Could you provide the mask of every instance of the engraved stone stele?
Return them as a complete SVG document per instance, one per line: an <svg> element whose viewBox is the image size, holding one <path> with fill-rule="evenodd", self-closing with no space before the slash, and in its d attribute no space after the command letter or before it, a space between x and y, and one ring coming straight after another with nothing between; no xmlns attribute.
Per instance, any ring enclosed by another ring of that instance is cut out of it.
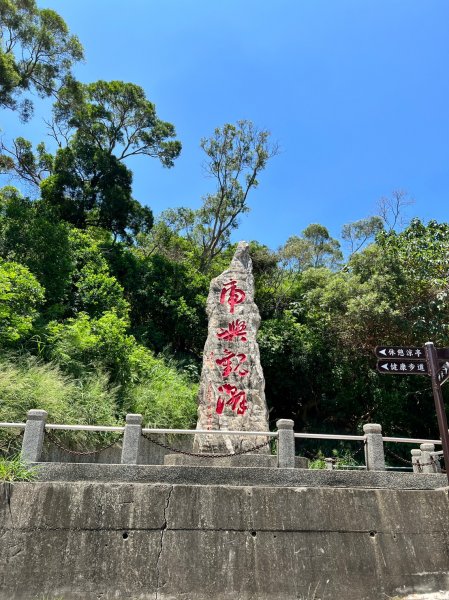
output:
<svg viewBox="0 0 449 600"><path fill-rule="evenodd" d="M220 275L211 281L206 310L208 315L208 335L203 354L203 363L198 400L198 412L197 429L206 430L223 430L223 435L196 434L194 442L194 451L204 453L233 453L252 448L267 441L266 437L252 436L245 437L226 435L225 430L268 431L268 415L264 389L265 385L256 336L260 323L260 315L254 300L254 281L252 271L252 263L247 242L239 242L238 246L229 268ZM257 450L257 453L270 453L269 446Z"/></svg>

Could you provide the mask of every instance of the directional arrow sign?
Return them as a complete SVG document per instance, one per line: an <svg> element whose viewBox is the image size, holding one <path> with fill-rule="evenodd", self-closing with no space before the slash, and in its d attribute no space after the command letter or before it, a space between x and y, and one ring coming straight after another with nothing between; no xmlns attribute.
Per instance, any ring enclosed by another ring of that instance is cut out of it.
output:
<svg viewBox="0 0 449 600"><path fill-rule="evenodd" d="M421 360L425 359L425 351L423 347L401 346L402 347L392 346L379 346L375 348L375 353L377 357L386 359L388 358L397 359L399 360L404 358L410 360Z"/></svg>
<svg viewBox="0 0 449 600"><path fill-rule="evenodd" d="M449 362L445 362L441 368L437 373L437 377L438 383L439 383L441 387L449 378Z"/></svg>
<svg viewBox="0 0 449 600"><path fill-rule="evenodd" d="M409 360L403 359L405 360L378 360L376 366L379 373L410 375L411 374L424 375L428 374L427 363L424 359L419 361L415 359ZM448 371L449 369L449 362L448 364Z"/></svg>

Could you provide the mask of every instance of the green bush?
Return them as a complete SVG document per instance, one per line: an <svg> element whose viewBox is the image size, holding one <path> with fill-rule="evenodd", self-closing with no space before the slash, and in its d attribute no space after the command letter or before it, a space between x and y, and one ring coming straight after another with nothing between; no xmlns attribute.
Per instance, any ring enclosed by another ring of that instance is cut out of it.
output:
<svg viewBox="0 0 449 600"><path fill-rule="evenodd" d="M129 388L127 404L132 412L142 414L145 425L149 427L184 428L192 428L196 422L197 403L196 398L198 390L198 385L193 383L184 375L177 372L174 366L163 359L154 357L151 352L142 346L137 346L130 357L133 372L136 377L136 382Z"/></svg>

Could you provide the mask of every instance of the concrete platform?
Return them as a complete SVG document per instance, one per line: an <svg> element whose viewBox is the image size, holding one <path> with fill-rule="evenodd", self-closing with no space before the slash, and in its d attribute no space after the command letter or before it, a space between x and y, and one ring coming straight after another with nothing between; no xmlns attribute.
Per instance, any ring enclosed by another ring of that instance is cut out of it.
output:
<svg viewBox="0 0 449 600"><path fill-rule="evenodd" d="M224 467L248 467L273 468L277 468L277 456L273 455L255 454L245 454L221 458L213 457L202 457L183 454L167 454L164 458L164 465L177 466ZM300 468L307 469L309 461L306 457L295 456L295 468Z"/></svg>
<svg viewBox="0 0 449 600"><path fill-rule="evenodd" d="M68 481L129 482L197 485L261 486L282 487L323 487L346 488L430 490L447 487L447 476L442 474L423 474L388 472L361 471L290 469L244 467L240 468L184 466L134 465L93 464L71 463L34 463L38 468L38 480L43 481Z"/></svg>

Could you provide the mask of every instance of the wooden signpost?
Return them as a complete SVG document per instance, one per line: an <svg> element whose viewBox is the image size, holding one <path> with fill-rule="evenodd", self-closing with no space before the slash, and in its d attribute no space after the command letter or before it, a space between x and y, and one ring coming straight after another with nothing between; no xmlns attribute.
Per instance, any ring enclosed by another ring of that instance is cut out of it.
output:
<svg viewBox="0 0 449 600"><path fill-rule="evenodd" d="M424 347L382 346L376 347L375 353L378 358L376 367L378 372L385 374L398 375L408 375L413 374L431 376L432 387L440 435L441 439L446 472L449 481L449 435L447 417L445 411L441 388L444 383L449 380L449 362L445 359L449 359L449 348L435 348L433 342L427 342Z"/></svg>

